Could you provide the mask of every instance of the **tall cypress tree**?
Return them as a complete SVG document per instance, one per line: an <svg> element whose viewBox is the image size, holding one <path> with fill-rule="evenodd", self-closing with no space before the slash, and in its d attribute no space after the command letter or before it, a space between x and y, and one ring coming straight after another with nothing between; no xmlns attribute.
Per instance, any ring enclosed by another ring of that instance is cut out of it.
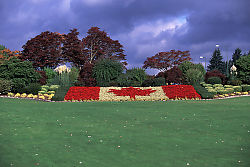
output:
<svg viewBox="0 0 250 167"><path fill-rule="evenodd" d="M219 49L215 49L215 51L214 51L209 63L211 63L208 66L208 71L211 71L216 69L220 71L221 73L225 74L226 70L226 66L225 62L221 61L223 60L223 56L222 58L221 53Z"/></svg>
<svg viewBox="0 0 250 167"><path fill-rule="evenodd" d="M235 51L232 56L233 64L236 65L236 61L242 56L241 51L242 50L238 48L236 49L235 50Z"/></svg>

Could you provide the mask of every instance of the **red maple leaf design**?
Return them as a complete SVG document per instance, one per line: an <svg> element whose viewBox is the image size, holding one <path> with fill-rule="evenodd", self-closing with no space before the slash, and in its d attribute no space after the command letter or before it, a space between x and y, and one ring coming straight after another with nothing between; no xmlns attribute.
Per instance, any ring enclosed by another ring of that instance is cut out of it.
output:
<svg viewBox="0 0 250 167"><path fill-rule="evenodd" d="M111 89L107 92L116 94L116 96L131 96L129 97L135 99L135 95L142 96L151 96L149 95L157 90L147 89L145 89L143 90L139 88L129 87L127 88L122 88L121 90Z"/></svg>

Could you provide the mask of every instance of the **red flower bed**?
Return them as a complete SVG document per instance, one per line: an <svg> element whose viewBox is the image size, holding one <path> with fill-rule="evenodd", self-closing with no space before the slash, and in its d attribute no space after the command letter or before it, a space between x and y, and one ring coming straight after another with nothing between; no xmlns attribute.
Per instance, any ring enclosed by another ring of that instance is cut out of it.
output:
<svg viewBox="0 0 250 167"><path fill-rule="evenodd" d="M193 98L197 98L201 99L201 96L197 93L193 87L194 86L188 85L169 85L167 86L162 86L162 88L165 94L169 99L184 98L192 99Z"/></svg>
<svg viewBox="0 0 250 167"><path fill-rule="evenodd" d="M66 94L64 99L67 100L99 100L99 97L100 87L70 87L69 91L66 93L68 94Z"/></svg>
<svg viewBox="0 0 250 167"><path fill-rule="evenodd" d="M143 90L139 88L130 87L128 88L122 88L121 90L111 89L108 91L110 93L111 92L117 95L118 96L131 96L129 97L135 99L135 95L142 96L150 96L150 93L152 93L156 91L156 90L149 89L145 89Z"/></svg>

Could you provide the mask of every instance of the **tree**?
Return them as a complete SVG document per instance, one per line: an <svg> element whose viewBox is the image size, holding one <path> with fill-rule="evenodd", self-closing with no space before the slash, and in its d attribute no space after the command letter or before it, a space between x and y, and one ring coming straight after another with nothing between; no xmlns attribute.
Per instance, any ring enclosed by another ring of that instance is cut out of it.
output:
<svg viewBox="0 0 250 167"><path fill-rule="evenodd" d="M250 54L246 56L241 56L236 62L237 67L238 66L237 70L238 74L237 72L237 77L243 81L244 82L248 84L250 84Z"/></svg>
<svg viewBox="0 0 250 167"><path fill-rule="evenodd" d="M85 51L83 47L83 43L82 41L78 39L79 31L78 33L77 29L72 29L74 30L70 30L71 32L65 35L64 33L63 38L62 56L63 56L65 61L67 61L71 62L77 67L83 67L84 64L86 60Z"/></svg>
<svg viewBox="0 0 250 167"><path fill-rule="evenodd" d="M126 71L126 75L128 75L128 77L131 82L131 86L141 86L142 84L146 79L147 75L145 71L145 69L141 68L133 68L131 69L130 69Z"/></svg>
<svg viewBox="0 0 250 167"><path fill-rule="evenodd" d="M96 79L92 77L93 69L94 65L87 62L86 62L83 67L80 71L78 79L78 83L77 81L76 85L81 86L89 86L91 87L96 86Z"/></svg>
<svg viewBox="0 0 250 167"><path fill-rule="evenodd" d="M153 68L158 69L164 71L168 70L167 69L180 64L185 61L190 60L191 60L189 51L178 51L172 50L169 52L160 52L155 55L156 56L148 57L147 59L144 63L143 68Z"/></svg>
<svg viewBox="0 0 250 167"><path fill-rule="evenodd" d="M1 64L0 65L0 78L3 78L7 80L11 80L13 84L12 91L13 92L18 93L16 92L22 93L25 87L31 83L36 83L39 79L41 77L34 69L31 63L31 62L26 61L22 61L16 57L12 57L11 59L7 60L6 60Z"/></svg>
<svg viewBox="0 0 250 167"><path fill-rule="evenodd" d="M242 50L238 48L236 49L235 50L235 51L232 56L233 64L236 65L236 61L242 56L241 51Z"/></svg>
<svg viewBox="0 0 250 167"><path fill-rule="evenodd" d="M84 38L82 40L84 47L84 48L86 51L86 61L91 64L96 62L97 60L105 58L108 58L113 60L122 61L123 65L127 65L127 63L128 62L124 61L126 56L124 53L123 47L117 40L113 40L108 36L106 32L102 31L100 31L100 28L96 27L92 27L87 31L88 35Z"/></svg>
<svg viewBox="0 0 250 167"><path fill-rule="evenodd" d="M166 71L165 72L166 79L166 83L170 84L171 83L182 83L182 81L183 75L181 70L176 66L174 66L174 67Z"/></svg>
<svg viewBox="0 0 250 167"><path fill-rule="evenodd" d="M4 46L5 45L0 45L0 64L1 64L6 60L8 60L12 58L12 57L16 57L20 56L20 51L12 51Z"/></svg>
<svg viewBox="0 0 250 167"><path fill-rule="evenodd" d="M208 71L211 71L216 69L220 71L221 73L225 74L226 70L226 67L225 62L222 61L223 57L222 57L219 49L215 49L215 50L210 60L210 64L208 66Z"/></svg>
<svg viewBox="0 0 250 167"><path fill-rule="evenodd" d="M61 48L63 36L61 34L52 32L46 31L27 41L27 42L23 47L22 55L20 57L21 60L27 60L33 63L33 67L42 69L45 67L49 67L54 68L60 64L63 60L61 54Z"/></svg>
<svg viewBox="0 0 250 167"><path fill-rule="evenodd" d="M115 80L118 76L122 74L123 68L122 64L119 62L109 59L103 59L99 61L95 64L95 65L93 69L93 77L95 78L97 82L97 86L109 86L110 81Z"/></svg>
<svg viewBox="0 0 250 167"><path fill-rule="evenodd" d="M192 68L188 70L187 71L185 75L185 79L187 83L191 85L198 84L203 81L204 81L204 73L202 73L202 71L197 68Z"/></svg>

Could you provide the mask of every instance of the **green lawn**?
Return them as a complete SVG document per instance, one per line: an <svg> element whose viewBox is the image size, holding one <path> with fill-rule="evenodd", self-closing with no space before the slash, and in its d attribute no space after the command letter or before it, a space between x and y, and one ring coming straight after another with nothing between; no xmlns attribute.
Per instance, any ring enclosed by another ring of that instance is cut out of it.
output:
<svg viewBox="0 0 250 167"><path fill-rule="evenodd" d="M17 167L30 167L34 166L49 167L185 167L189 166L194 167L250 167L250 97L235 98L220 100L198 101L136 102L94 102L72 103L51 103L21 99L14 99L0 98L0 167L6 167L12 166Z"/></svg>

